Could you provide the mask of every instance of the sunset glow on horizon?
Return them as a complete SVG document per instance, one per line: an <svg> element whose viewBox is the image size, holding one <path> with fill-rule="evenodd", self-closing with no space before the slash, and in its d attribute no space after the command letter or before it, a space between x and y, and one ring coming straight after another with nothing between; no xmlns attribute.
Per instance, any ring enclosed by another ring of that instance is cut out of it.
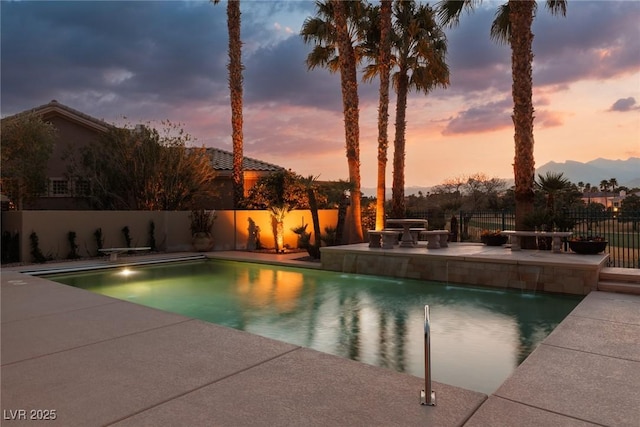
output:
<svg viewBox="0 0 640 427"><path fill-rule="evenodd" d="M1 106L2 118L54 100L99 119L118 124L168 120L181 123L187 132L197 138L196 144L232 150L227 65L226 5L203 2L1 2L2 91ZM540 3L534 25L534 130L536 166L569 160L587 162L597 158L624 159L640 155L640 1L588 1L568 0L567 17L552 16ZM244 75L244 155L284 167L304 176L318 176L322 180L348 179L339 76L322 69L307 70L304 60L311 49L298 34L304 19L316 13L313 1L248 2L241 2ZM514 144L513 140L510 47L491 42L488 30L499 2L486 1L473 14L463 14L458 27L446 29L451 86L446 90L438 89L428 95L411 93L407 111L406 186L433 186L447 179L481 172L490 177L513 179ZM360 154L362 187L376 187L378 82L360 84ZM391 185L396 94L391 90L387 187Z"/></svg>

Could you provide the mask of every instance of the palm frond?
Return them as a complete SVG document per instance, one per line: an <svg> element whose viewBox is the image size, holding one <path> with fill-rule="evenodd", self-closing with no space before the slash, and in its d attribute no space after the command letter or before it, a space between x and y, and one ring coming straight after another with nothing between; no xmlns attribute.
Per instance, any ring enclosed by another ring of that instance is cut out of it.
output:
<svg viewBox="0 0 640 427"><path fill-rule="evenodd" d="M509 5L510 4L506 3L498 7L496 11L494 20L492 23L490 31L490 39L499 44L508 44L510 35Z"/></svg>
<svg viewBox="0 0 640 427"><path fill-rule="evenodd" d="M567 1L565 0L547 0L546 3L546 7L553 15L560 13L563 17L566 16L567 5Z"/></svg>
<svg viewBox="0 0 640 427"><path fill-rule="evenodd" d="M440 23L444 26L454 27L458 25L463 11L467 11L468 12L474 9L477 4L481 3L481 0L442 0L437 2L435 7L437 16Z"/></svg>

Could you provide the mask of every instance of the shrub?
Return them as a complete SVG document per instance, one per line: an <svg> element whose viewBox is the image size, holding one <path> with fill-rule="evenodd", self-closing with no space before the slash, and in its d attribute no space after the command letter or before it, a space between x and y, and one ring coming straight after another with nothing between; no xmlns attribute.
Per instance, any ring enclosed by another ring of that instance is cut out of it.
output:
<svg viewBox="0 0 640 427"><path fill-rule="evenodd" d="M37 235L34 230L29 236L31 249L31 254L35 263L46 263L46 258L41 251L39 247L39 239Z"/></svg>
<svg viewBox="0 0 640 427"><path fill-rule="evenodd" d="M76 243L76 232L72 231L69 231L67 236L70 247L70 251L67 256L67 258L72 259L76 259L80 257L78 253L78 246Z"/></svg>

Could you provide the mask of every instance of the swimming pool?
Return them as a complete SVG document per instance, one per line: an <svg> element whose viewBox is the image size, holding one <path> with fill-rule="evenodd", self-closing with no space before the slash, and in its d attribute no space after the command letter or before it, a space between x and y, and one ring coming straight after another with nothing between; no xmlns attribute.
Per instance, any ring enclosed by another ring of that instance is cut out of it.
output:
<svg viewBox="0 0 640 427"><path fill-rule="evenodd" d="M307 269L230 261L209 260L46 276L52 280L121 299L207 321L332 354L418 376L424 377L423 333L425 304L430 305L431 314L432 380L491 394L522 361L580 301L581 297L449 285L441 283L346 274Z"/></svg>

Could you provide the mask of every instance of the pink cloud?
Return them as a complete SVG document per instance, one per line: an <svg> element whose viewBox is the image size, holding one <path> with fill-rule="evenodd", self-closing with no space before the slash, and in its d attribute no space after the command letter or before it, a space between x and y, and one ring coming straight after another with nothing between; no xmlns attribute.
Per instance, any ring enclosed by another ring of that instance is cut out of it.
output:
<svg viewBox="0 0 640 427"><path fill-rule="evenodd" d="M456 116L452 118L442 132L443 135L447 135L492 132L512 126L511 113L511 106L512 104L510 99L504 99L500 101L487 103L483 105L475 106L461 112Z"/></svg>

